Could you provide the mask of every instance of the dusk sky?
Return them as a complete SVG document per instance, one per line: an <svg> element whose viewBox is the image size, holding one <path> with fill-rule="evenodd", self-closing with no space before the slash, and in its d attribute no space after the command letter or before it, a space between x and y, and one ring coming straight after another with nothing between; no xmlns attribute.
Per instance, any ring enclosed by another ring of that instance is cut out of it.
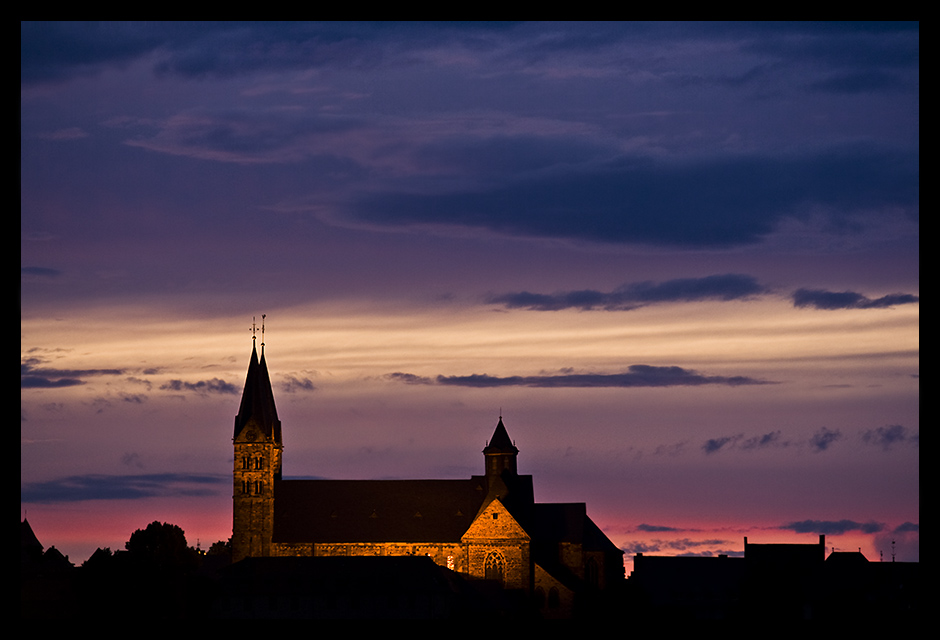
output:
<svg viewBox="0 0 940 640"><path fill-rule="evenodd" d="M748 542L815 542L825 533L828 549L861 550L872 560L919 561L919 27L917 23L25 23L21 24L21 508L40 540L82 563L98 546L121 550L132 532L155 520L179 525L202 549L231 535L232 431L252 347L252 321L261 324L283 434L285 478L464 478L483 473L483 449L501 414L540 502L580 502L630 562L634 554L740 554Z"/></svg>

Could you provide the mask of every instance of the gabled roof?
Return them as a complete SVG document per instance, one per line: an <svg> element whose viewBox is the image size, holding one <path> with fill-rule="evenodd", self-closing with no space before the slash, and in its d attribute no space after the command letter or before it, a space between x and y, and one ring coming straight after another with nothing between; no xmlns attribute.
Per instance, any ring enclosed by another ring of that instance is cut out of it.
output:
<svg viewBox="0 0 940 640"><path fill-rule="evenodd" d="M278 418L271 385L262 345L262 354L259 362L256 349L253 345L250 361L238 414L235 419L234 436L236 438L249 421L253 421L260 430L265 438L273 438L277 443L281 442L281 424Z"/></svg>
<svg viewBox="0 0 940 640"><path fill-rule="evenodd" d="M473 522L461 538L461 542L491 544L493 540L506 540L510 539L531 541L532 537L523 525L499 498L493 498L487 502L473 520Z"/></svg>

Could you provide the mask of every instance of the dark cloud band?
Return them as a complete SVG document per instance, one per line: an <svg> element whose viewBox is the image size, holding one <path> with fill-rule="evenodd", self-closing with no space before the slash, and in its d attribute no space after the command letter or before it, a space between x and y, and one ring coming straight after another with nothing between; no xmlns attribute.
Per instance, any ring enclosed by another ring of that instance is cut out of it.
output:
<svg viewBox="0 0 940 640"><path fill-rule="evenodd" d="M123 475L118 476L98 474L79 475L42 482L25 483L21 487L21 503L48 503L71 502L90 500L112 500L135 499L168 496L188 496L215 495L220 488L231 482L230 478L217 476L193 474L164 473L158 474Z"/></svg>
<svg viewBox="0 0 940 640"><path fill-rule="evenodd" d="M463 376L439 376L432 378L399 372L388 374L387 379L413 384L431 384L482 388L505 387L572 388L620 388L719 385L733 386L770 384L766 381L744 376L706 376L694 371L675 366L631 365L627 372L611 374L584 374L562 373L554 375L520 376L494 376L487 374L474 374Z"/></svg>
<svg viewBox="0 0 940 640"><path fill-rule="evenodd" d="M121 375L125 372L120 369L60 369L35 366L41 362L39 359L31 358L21 363L21 389L60 388L85 384L84 378L93 376L112 375Z"/></svg>
<svg viewBox="0 0 940 640"><path fill-rule="evenodd" d="M805 218L810 211L824 208L837 217L854 211L891 206L911 210L918 203L918 165L916 156L867 146L848 149L837 149L794 157L718 157L687 163L657 163L641 158L623 158L600 165L548 172L536 178L518 180L508 179L496 187L448 193L376 193L361 197L349 210L360 221L387 226L442 225L481 228L509 235L567 239L606 243L663 245L677 247L730 247L755 243L774 231L785 217Z"/></svg>
<svg viewBox="0 0 940 640"><path fill-rule="evenodd" d="M851 291L837 292L823 290L800 288L792 296L794 308L812 308L824 310L847 309L882 309L904 304L911 304L919 301L919 297L911 294L894 293L874 299L869 298L859 293Z"/></svg>
<svg viewBox="0 0 940 640"><path fill-rule="evenodd" d="M724 301L743 299L764 293L768 290L751 276L738 274L723 274L697 278L680 278L657 283L651 282L626 283L612 292L585 290L545 294L525 292L503 294L491 296L487 302L501 304L509 308L522 308L544 311L549 311L573 308L584 310L598 309L611 310L629 310L650 304L683 301L719 300Z"/></svg>
<svg viewBox="0 0 940 640"><path fill-rule="evenodd" d="M854 531L860 531L867 534L882 532L886 525L874 522L862 523L844 519L839 521L807 520L785 524L780 526L781 529L791 530L797 533L814 533L830 535L839 535Z"/></svg>

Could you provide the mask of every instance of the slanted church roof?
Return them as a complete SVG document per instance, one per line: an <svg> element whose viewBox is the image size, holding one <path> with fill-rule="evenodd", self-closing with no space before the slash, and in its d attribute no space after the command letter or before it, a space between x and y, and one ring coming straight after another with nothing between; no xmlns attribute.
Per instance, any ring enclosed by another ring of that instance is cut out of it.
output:
<svg viewBox="0 0 940 640"><path fill-rule="evenodd" d="M403 541L424 542L458 542L475 517L487 492L486 479L479 475L466 480L285 480L276 484L276 503L273 541L286 543L373 542Z"/></svg>

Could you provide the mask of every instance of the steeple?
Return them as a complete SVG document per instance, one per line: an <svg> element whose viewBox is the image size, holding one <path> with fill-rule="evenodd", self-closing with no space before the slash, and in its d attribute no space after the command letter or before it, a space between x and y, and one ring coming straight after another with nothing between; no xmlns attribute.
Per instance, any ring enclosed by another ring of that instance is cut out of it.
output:
<svg viewBox="0 0 940 640"><path fill-rule="evenodd" d="M512 444L500 415L494 434L483 451L485 456L486 476L491 477L499 477L506 471L513 475L517 474L516 458L519 450Z"/></svg>
<svg viewBox="0 0 940 640"><path fill-rule="evenodd" d="M254 343L238 414L235 419L234 438L238 438L250 423L254 431L254 438L259 439L272 440L276 443L281 443L281 424L278 418L268 371L263 351L259 362L256 348ZM251 437L247 432L245 437Z"/></svg>

